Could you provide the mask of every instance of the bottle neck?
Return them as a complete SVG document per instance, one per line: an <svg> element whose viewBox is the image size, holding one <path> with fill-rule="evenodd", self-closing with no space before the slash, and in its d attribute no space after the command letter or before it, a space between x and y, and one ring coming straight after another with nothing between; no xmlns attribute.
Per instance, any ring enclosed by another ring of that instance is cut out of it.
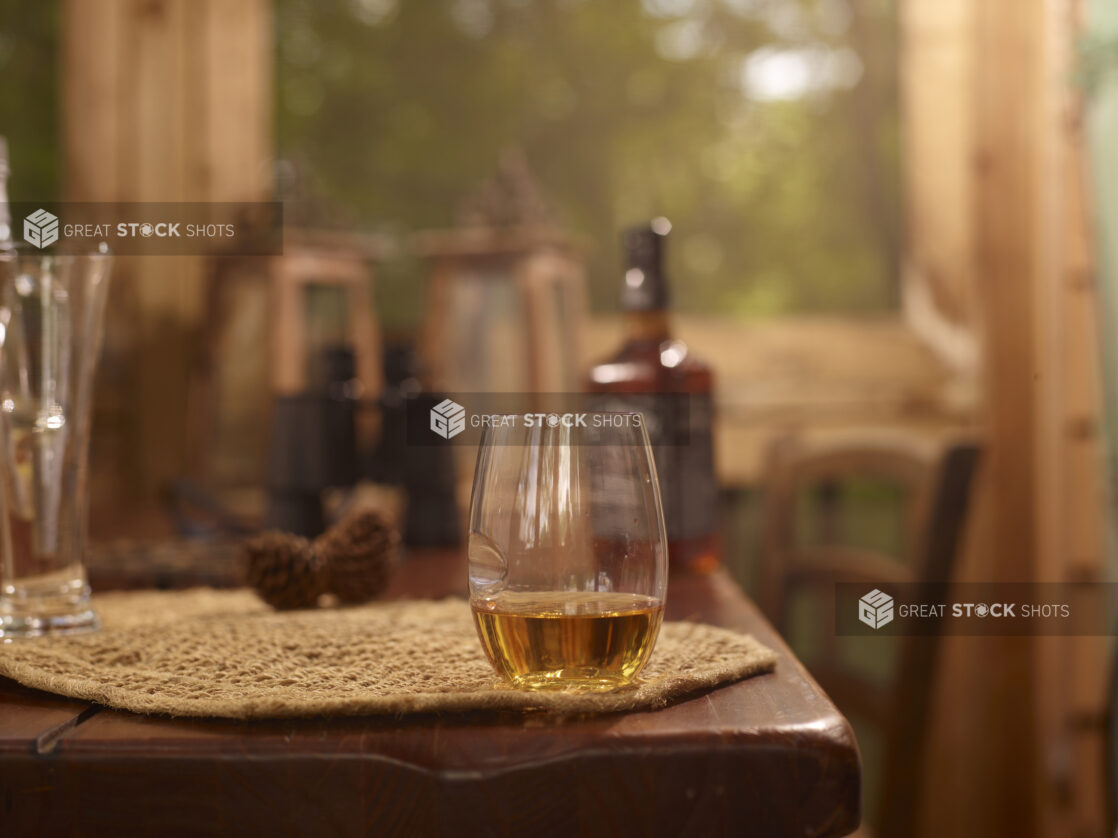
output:
<svg viewBox="0 0 1118 838"><path fill-rule="evenodd" d="M661 341L668 339L671 334L669 312L663 309L642 311L629 311L625 313L626 338L630 342Z"/></svg>

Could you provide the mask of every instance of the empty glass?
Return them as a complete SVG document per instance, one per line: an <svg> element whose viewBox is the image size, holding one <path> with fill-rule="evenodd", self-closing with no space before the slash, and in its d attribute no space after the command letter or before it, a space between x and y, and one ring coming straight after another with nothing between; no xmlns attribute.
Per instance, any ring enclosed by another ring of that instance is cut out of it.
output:
<svg viewBox="0 0 1118 838"><path fill-rule="evenodd" d="M111 258L106 251L88 255L57 255L19 247L13 252L0 254L0 444L3 454L0 466L0 637L5 638L94 629L98 621L90 605L84 563L87 457L94 371L100 340Z"/></svg>
<svg viewBox="0 0 1118 838"><path fill-rule="evenodd" d="M632 683L648 660L659 632L666 592L667 546L657 475L642 415L634 413L585 413L497 417L482 433L473 487L468 550L471 606L484 650L497 671L516 687L527 689L611 690Z"/></svg>

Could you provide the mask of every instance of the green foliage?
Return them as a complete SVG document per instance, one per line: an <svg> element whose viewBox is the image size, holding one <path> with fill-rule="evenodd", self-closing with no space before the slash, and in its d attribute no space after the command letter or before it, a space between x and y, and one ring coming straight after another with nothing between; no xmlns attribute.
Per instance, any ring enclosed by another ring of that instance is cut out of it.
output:
<svg viewBox="0 0 1118 838"><path fill-rule="evenodd" d="M14 201L45 201L59 198L60 166L59 105L59 54L58 3L54 0L30 3L19 0L0 0L0 77L3 93L0 97L0 134L7 137L12 170L9 185L9 197Z"/></svg>
<svg viewBox="0 0 1118 838"><path fill-rule="evenodd" d="M678 308L757 317L796 311L873 311L893 306L899 233L899 186L895 0L617 0L275 0L277 138L280 155L304 163L324 197L357 227L401 233L452 224L456 204L492 172L502 148L521 146L565 223L588 241L592 304L599 309L615 308L620 228L662 213L676 225L670 255ZM61 181L59 3L0 0L0 130L11 142L13 200L58 198ZM742 85L742 64L760 49L854 51L865 69L856 85L813 90L798 98L772 101L751 97ZM390 326L414 323L422 298L422 266L406 261L386 267L379 292Z"/></svg>
<svg viewBox="0 0 1118 838"><path fill-rule="evenodd" d="M894 304L899 207L895 3L839 0L652 0L606 3L587 0L454 0L398 3L384 0L276 0L278 148L310 168L324 197L347 209L361 226L399 232L451 225L456 204L494 170L501 149L519 145L568 226L588 239L592 305L601 310L615 307L619 232L625 225L662 214L675 223L671 258L678 308L759 316L798 310L876 311ZM795 99L757 99L742 89L743 62L759 48L802 50L808 56L856 54L864 70L857 84L822 87ZM415 317L419 265L410 265L379 290L390 321Z"/></svg>

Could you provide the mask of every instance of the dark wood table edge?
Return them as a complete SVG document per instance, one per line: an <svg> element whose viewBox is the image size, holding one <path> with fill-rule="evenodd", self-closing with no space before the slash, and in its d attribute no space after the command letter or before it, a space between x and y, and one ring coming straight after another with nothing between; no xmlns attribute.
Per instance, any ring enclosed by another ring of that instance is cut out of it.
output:
<svg viewBox="0 0 1118 838"><path fill-rule="evenodd" d="M0 778L22 765L48 769L48 764L64 754L74 768L111 765L138 770L161 761L206 760L215 756L194 742L189 751L149 741L130 755L126 749L108 757L68 746L68 736L101 713L119 712L91 704L16 687L55 702L73 701L73 713L21 747L0 735L0 755L7 767L0 769ZM826 768L811 797L800 802L806 810L815 810L813 835L843 835L857 827L860 816L857 805L834 808L817 804L860 785L860 760L856 740L848 721L835 711L833 716L797 731L794 751L807 765L821 757ZM707 589L710 606L701 613L669 614L674 619L690 618L748 630L779 654L778 668L791 667L799 678L817 690L819 686L724 570L705 577L673 577L671 585ZM479 772L456 769L433 769L413 761L396 759L380 754L354 751L332 753L329 759L357 764L367 772L388 766L424 777L428 781L467 791L479 781ZM710 760L741 747L766 748L766 744L739 732L730 732L699 747L675 745L674 754L680 759ZM539 760L484 773L488 777L525 778L552 765L569 762L569 755ZM579 754L579 763L643 755L653 760L645 748L620 746L606 749L583 748ZM278 747L273 751L253 757L254 761L272 760L278 763L305 760L313 763L323 757L288 753ZM314 725L322 720L278 720L268 725ZM0 690L7 692L14 683L0 678ZM554 720L557 729L579 718ZM683 700L702 700L711 690ZM774 754L787 757L787 748L774 749ZM673 736L659 738L656 743L672 741ZM230 720L221 722L232 726L244 724ZM172 723L185 720L165 718ZM500 713L505 719L514 714Z"/></svg>

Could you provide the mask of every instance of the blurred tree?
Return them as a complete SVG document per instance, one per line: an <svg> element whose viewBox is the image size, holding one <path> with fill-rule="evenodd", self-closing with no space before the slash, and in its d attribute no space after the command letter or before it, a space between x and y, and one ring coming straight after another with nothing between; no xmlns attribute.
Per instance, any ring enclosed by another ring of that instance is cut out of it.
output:
<svg viewBox="0 0 1118 838"><path fill-rule="evenodd" d="M615 307L618 229L655 214L667 214L677 226L671 258L680 309L757 316L793 311L874 311L894 305L899 244L899 195L896 0L650 0L598 4L585 0L447 0L425 3L372 0L276 0L278 142L282 154L305 165L323 196L358 226L400 232L452 223L456 203L492 171L501 148L520 145L567 223L590 242L591 301L598 310ZM0 67L6 94L0 98L0 129L11 141L13 198L29 200L58 198L61 175L58 136L58 3L0 0ZM380 294L390 324L415 321L421 298L418 266L404 262L388 266Z"/></svg>
<svg viewBox="0 0 1118 838"><path fill-rule="evenodd" d="M616 306L617 233L624 225L663 213L675 223L672 259L678 308L752 316L794 311L875 311L893 306L897 281L899 197L896 0L648 0L597 4L584 0L451 0L423 3L371 0L277 0L277 124L279 152L308 166L320 192L362 225L396 232L451 224L457 203L491 172L502 147L521 146L564 220L590 242L591 302L599 310ZM389 324L415 319L422 296L415 265L394 265L378 292Z"/></svg>
<svg viewBox="0 0 1118 838"><path fill-rule="evenodd" d="M60 166L59 119L59 50L58 3L54 0L32 3L15 0L0 0L0 77L4 91L0 98L0 133L8 138L11 161L9 196L13 201L47 201L59 198Z"/></svg>

